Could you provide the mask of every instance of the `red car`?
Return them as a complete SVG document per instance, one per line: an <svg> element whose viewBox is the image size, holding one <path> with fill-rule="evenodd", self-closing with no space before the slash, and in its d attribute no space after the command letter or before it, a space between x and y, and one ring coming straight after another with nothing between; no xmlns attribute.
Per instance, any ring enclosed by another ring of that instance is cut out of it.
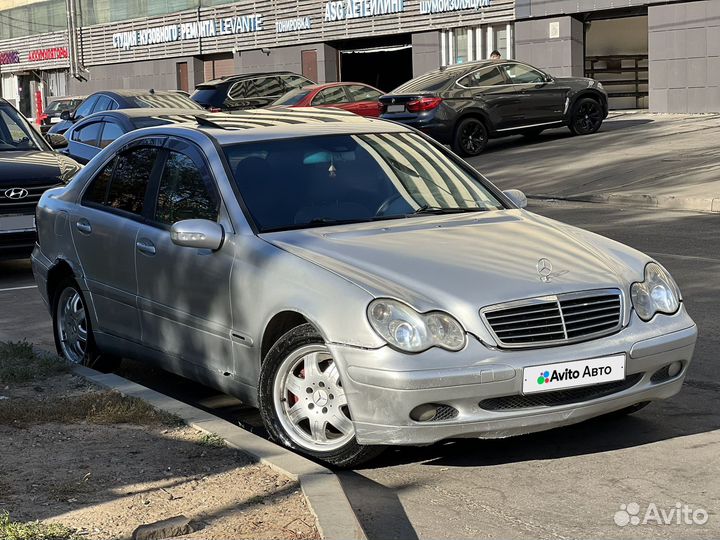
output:
<svg viewBox="0 0 720 540"><path fill-rule="evenodd" d="M343 109L365 117L378 117L382 111L378 100L384 93L377 89L366 84L349 82L338 82L306 86L293 90L284 95L274 102L271 106L294 107L333 107Z"/></svg>

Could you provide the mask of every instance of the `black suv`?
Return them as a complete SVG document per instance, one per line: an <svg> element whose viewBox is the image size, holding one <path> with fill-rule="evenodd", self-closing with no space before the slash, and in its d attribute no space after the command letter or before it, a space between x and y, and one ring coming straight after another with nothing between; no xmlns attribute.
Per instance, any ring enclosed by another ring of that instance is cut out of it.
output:
<svg viewBox="0 0 720 540"><path fill-rule="evenodd" d="M36 205L41 196L47 189L65 184L82 167L74 161L53 151L53 148L60 148L68 144L62 135L49 135L45 138L7 101L0 99L0 259L15 258L23 258L30 255L36 240L34 220Z"/></svg>
<svg viewBox="0 0 720 540"><path fill-rule="evenodd" d="M193 100L212 112L228 111L266 107L288 92L306 86L316 84L311 80L291 72L269 72L238 75L233 75L214 80L208 81L197 86L195 92L190 96Z"/></svg>
<svg viewBox="0 0 720 540"><path fill-rule="evenodd" d="M514 61L490 60L442 68L409 81L381 98L382 118L401 122L421 130L442 143L451 145L455 152L463 156L475 156L483 151L489 139L516 134L535 137L545 129L566 125L575 136L597 132L608 113L607 94L599 82L586 78L555 78L527 64Z"/></svg>
<svg viewBox="0 0 720 540"><path fill-rule="evenodd" d="M175 91L135 90L114 90L97 92L90 95L77 107L74 112L64 111L60 114L62 121L53 125L48 133L64 134L74 123L91 114L110 110L136 108L166 108L197 109L201 111L202 107L187 97Z"/></svg>

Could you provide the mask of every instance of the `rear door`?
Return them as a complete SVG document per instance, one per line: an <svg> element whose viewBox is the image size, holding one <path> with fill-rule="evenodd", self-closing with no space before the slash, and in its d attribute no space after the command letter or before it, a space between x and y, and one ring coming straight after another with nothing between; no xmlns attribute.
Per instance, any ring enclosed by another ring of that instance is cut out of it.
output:
<svg viewBox="0 0 720 540"><path fill-rule="evenodd" d="M69 138L69 143L67 148L62 153L68 155L80 163L85 164L96 155L100 152L99 141L103 124L102 117L95 119L93 116L93 120L89 119L80 124L73 127Z"/></svg>
<svg viewBox="0 0 720 540"><path fill-rule="evenodd" d="M137 287L135 267L135 257L137 237L146 201L147 190L151 176L157 165L157 158L164 140L157 138L148 138L136 141L103 166L83 193L81 201L71 217L71 227L78 260L95 308L97 319L94 323L98 331L139 342L141 329L137 306Z"/></svg>
<svg viewBox="0 0 720 540"><path fill-rule="evenodd" d="M542 72L524 64L508 63L501 66L514 93L518 97L517 117L513 124L513 127L555 122L562 121L566 94L566 90L558 85Z"/></svg>
<svg viewBox="0 0 720 540"><path fill-rule="evenodd" d="M348 105L347 109L359 115L369 117L378 117L380 114L380 104L379 99L382 95L382 93L371 87L364 85L349 85L344 87L348 95Z"/></svg>
<svg viewBox="0 0 720 540"><path fill-rule="evenodd" d="M477 107L485 111L491 121L493 129L500 130L512 126L522 118L519 109L521 98L512 86L508 84L504 72L497 66L488 66L468 73L456 81L455 85L458 89L448 93L450 98L457 102L456 108L460 110Z"/></svg>
<svg viewBox="0 0 720 540"><path fill-rule="evenodd" d="M144 345L188 362L226 374L234 373L232 356L231 327L230 277L234 250L228 241L217 251L176 246L171 240L170 229L175 222L187 219L206 219L221 223L227 232L232 232L232 228L222 206L219 192L207 161L199 148L186 141L170 139L163 153L163 167L152 189L152 202L147 209L145 223L141 225L136 248L138 295Z"/></svg>

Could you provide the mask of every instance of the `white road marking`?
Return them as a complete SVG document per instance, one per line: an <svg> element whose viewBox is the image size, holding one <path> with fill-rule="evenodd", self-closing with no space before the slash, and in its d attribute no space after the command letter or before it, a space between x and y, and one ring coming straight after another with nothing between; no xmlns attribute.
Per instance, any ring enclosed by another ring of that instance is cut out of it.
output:
<svg viewBox="0 0 720 540"><path fill-rule="evenodd" d="M4 288L0 289L0 292L5 292L21 290L38 288L37 287L37 285L33 285L29 286L24 286L18 287Z"/></svg>

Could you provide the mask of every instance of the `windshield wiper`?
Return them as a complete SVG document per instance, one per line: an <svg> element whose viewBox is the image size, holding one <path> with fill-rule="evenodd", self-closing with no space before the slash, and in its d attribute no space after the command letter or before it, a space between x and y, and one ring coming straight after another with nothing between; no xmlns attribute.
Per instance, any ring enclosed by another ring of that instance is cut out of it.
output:
<svg viewBox="0 0 720 540"><path fill-rule="evenodd" d="M474 207L443 207L433 206L424 204L407 216L429 214L449 214L458 213L479 212L486 211L486 208Z"/></svg>

